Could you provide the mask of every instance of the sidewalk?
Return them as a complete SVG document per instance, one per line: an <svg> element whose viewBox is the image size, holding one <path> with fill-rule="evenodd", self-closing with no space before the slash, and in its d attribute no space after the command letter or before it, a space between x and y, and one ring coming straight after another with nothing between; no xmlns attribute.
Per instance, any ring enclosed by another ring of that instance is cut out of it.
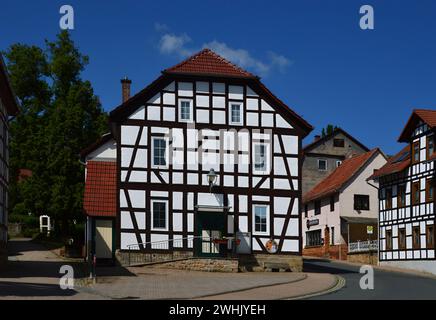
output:
<svg viewBox="0 0 436 320"><path fill-rule="evenodd" d="M233 274L174 270L145 267L128 268L129 273L137 276L124 276L118 277L104 276L97 279L97 283L92 286L77 288L78 292L94 295L104 299L239 299L244 300L253 299L284 299L314 294L327 291L335 287L338 282L338 277L328 274L282 273L261 272L237 273Z"/></svg>
<svg viewBox="0 0 436 320"><path fill-rule="evenodd" d="M308 273L306 278L296 282L251 289L218 295L204 297L199 299L200 300L250 300L273 300L296 299L300 299L313 296L326 294L340 289L344 284L343 280L335 276L328 274L320 274Z"/></svg>

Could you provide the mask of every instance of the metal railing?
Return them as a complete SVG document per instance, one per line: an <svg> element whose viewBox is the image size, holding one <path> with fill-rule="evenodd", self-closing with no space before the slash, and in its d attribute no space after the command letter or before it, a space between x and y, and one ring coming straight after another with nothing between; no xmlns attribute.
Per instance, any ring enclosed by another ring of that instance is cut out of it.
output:
<svg viewBox="0 0 436 320"><path fill-rule="evenodd" d="M200 242L207 241L209 242L215 240L209 237L195 236L190 236L188 237L165 240L145 242L146 243L139 243L127 245L128 257L128 265L137 264L171 261L177 259L185 258L188 257L175 249L180 248L184 248L184 242L187 241L187 248L193 248L194 240L198 239L202 241ZM162 250L162 252L158 251Z"/></svg>
<svg viewBox="0 0 436 320"><path fill-rule="evenodd" d="M352 253L353 252L360 252L377 251L378 249L378 240L370 240L366 241L361 241L350 243L349 242L348 248L348 252Z"/></svg>

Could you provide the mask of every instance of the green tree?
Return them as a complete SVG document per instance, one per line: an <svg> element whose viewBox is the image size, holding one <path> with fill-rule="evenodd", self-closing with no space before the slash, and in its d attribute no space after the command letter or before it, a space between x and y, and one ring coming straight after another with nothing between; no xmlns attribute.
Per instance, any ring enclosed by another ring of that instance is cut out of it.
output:
<svg viewBox="0 0 436 320"><path fill-rule="evenodd" d="M6 53L13 86L22 104L23 112L11 124L11 178L11 188L14 194L10 202L10 210L19 204L20 211L24 207L37 215L48 214L54 219L58 231L65 236L69 234L72 220L83 220L82 201L84 181L84 167L80 164L78 154L85 147L94 141L107 130L107 117L89 81L82 80L81 74L88 62L88 57L81 54L67 31L62 31L53 42L47 40L45 50L20 44L12 45ZM32 169L32 177L20 182L16 180L20 168Z"/></svg>
<svg viewBox="0 0 436 320"><path fill-rule="evenodd" d="M330 124L329 124L324 128L322 129L321 136L324 137L327 135L328 135L332 134L335 130L339 128L340 127Z"/></svg>

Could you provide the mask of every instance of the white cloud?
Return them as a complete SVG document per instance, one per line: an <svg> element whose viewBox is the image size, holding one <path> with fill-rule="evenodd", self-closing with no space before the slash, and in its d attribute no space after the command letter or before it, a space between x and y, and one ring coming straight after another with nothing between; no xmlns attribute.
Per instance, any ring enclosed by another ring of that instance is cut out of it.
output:
<svg viewBox="0 0 436 320"><path fill-rule="evenodd" d="M234 49L230 47L225 43L214 40L214 41L207 43L203 44L203 48L209 48L226 59L243 68L252 69L253 71L263 75L267 74L270 70L270 66L257 59L253 58L247 50L243 49Z"/></svg>
<svg viewBox="0 0 436 320"><path fill-rule="evenodd" d="M176 54L182 57L186 57L193 53L193 51L188 49L186 46L191 40L189 36L185 34L179 36L172 34L167 33L161 36L159 43L159 49L161 53L166 54Z"/></svg>
<svg viewBox="0 0 436 320"><path fill-rule="evenodd" d="M285 69L291 65L292 63L289 59L282 55L277 54L269 50L268 55L271 62L271 65L278 68L281 73L285 72Z"/></svg>
<svg viewBox="0 0 436 320"><path fill-rule="evenodd" d="M165 24L160 23L156 22L154 25L155 30L158 32L165 32L169 31L169 27Z"/></svg>
<svg viewBox="0 0 436 320"><path fill-rule="evenodd" d="M208 48L235 64L254 73L262 76L266 76L271 72L277 70L283 73L291 65L291 61L284 56L271 51L267 51L267 58L263 61L252 56L247 50L239 48L233 48L223 42L214 40L209 42L204 43L200 48ZM193 41L186 33L178 35L168 32L168 27L163 24L156 23L155 28L158 32L162 32L158 47L161 54L176 55L182 58L185 58L200 50L199 49L188 45Z"/></svg>

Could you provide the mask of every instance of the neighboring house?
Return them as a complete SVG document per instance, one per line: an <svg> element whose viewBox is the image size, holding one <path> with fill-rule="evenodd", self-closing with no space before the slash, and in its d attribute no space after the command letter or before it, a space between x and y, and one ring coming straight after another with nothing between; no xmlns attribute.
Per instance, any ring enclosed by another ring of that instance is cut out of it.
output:
<svg viewBox="0 0 436 320"><path fill-rule="evenodd" d="M173 67L164 70L161 76L136 95L130 98L130 80L123 79L123 103L109 114L117 149L117 196L115 245L121 256L126 256L129 249L136 254L151 252L164 255L175 253L207 257L225 257L231 254L259 254L276 253L301 262L302 247L300 210L301 190L301 141L313 128L274 95L260 82L259 78L231 63L210 50L205 49Z"/></svg>
<svg viewBox="0 0 436 320"><path fill-rule="evenodd" d="M369 151L369 149L360 142L345 131L343 129L337 128L330 134L323 137L315 136L314 141L303 148L304 153L302 173L302 192L303 196L322 180L331 174L345 159L354 155L358 155Z"/></svg>
<svg viewBox="0 0 436 320"><path fill-rule="evenodd" d="M383 166L386 162L386 156L377 148L362 154L347 159L327 177L318 184L304 196L303 201L304 205L302 218L303 224L304 255L327 256L338 259L347 259L349 245L362 241L373 240L377 241L378 192L376 186L368 185L367 178L371 176L375 170ZM368 225L373 231L372 235L367 235Z"/></svg>
<svg viewBox="0 0 436 320"><path fill-rule="evenodd" d="M81 152L81 156L86 165L85 176L84 211L87 217L86 224L86 254L88 261L93 261L94 255L99 261L112 263L114 261L115 255L115 231L117 211L117 178L116 145L111 133L107 133L101 139Z"/></svg>
<svg viewBox="0 0 436 320"><path fill-rule="evenodd" d="M0 54L0 264L7 262L8 218L8 214L7 210L8 202L8 189L9 167L9 139L8 120L10 116L16 115L19 111L19 105L9 81L8 74L3 60Z"/></svg>
<svg viewBox="0 0 436 320"><path fill-rule="evenodd" d="M399 153L389 159L388 163L374 174L370 179L379 183L380 190L379 194L380 200L379 225L380 225L379 256L380 264L424 271L436 274L435 239L435 215L434 210L435 194L434 189L435 185L435 171L434 162L436 158L435 147L436 110L420 110L414 110L398 140L408 144Z"/></svg>

